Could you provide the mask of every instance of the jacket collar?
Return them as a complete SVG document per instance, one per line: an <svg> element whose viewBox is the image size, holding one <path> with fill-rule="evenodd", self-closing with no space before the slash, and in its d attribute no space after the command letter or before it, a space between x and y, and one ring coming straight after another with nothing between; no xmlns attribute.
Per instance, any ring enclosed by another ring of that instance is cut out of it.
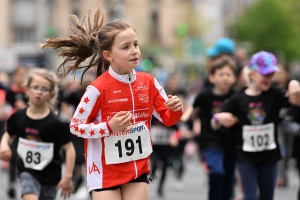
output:
<svg viewBox="0 0 300 200"><path fill-rule="evenodd" d="M136 79L136 71L133 69L131 74L127 74L123 75L118 74L113 70L111 66L109 66L108 73L113 77L119 81L125 83L131 83L135 81Z"/></svg>

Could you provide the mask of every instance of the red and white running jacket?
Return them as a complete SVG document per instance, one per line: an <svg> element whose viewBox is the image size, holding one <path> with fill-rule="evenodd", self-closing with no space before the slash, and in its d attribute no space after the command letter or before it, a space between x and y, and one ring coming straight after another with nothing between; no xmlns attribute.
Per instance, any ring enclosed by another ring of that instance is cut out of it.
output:
<svg viewBox="0 0 300 200"><path fill-rule="evenodd" d="M110 133L105 123L110 120L114 114L120 111L131 111L133 115L132 124L143 122L146 127L150 130L150 123L152 114L166 125L164 126L170 126L176 123L182 115L182 111L175 112L167 108L164 104L167 99L167 96L164 90L154 77L146 73L133 71L133 74L121 75L116 74L110 66L109 70L100 76L88 86L76 110L70 125L71 132L76 136L85 138L84 147L86 163L87 188L89 192L96 189L106 188L124 184L136 178L145 173L150 173L149 167L149 159L150 155L144 158L116 164L107 164L105 156L106 152L105 144L107 139L120 138L124 135L132 133ZM133 152L131 148L134 145L138 146L137 140L132 140L128 142L120 141L112 145L106 145L111 149L121 150L121 145L125 146L122 151L118 154L121 158L121 153L129 155Z"/></svg>

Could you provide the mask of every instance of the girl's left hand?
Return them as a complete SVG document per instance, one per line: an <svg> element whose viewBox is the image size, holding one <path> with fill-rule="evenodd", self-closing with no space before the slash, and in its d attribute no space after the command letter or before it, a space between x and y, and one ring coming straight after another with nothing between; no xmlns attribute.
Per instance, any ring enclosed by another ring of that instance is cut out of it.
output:
<svg viewBox="0 0 300 200"><path fill-rule="evenodd" d="M65 199L70 197L70 196L73 192L72 179L70 178L63 177L65 178L62 178L60 182L58 184L56 188L57 190L61 188L61 196Z"/></svg>
<svg viewBox="0 0 300 200"><path fill-rule="evenodd" d="M168 99L165 103L165 107L166 106L171 109L171 110L176 112L177 111L182 111L183 109L183 105L180 99L176 96L168 95Z"/></svg>

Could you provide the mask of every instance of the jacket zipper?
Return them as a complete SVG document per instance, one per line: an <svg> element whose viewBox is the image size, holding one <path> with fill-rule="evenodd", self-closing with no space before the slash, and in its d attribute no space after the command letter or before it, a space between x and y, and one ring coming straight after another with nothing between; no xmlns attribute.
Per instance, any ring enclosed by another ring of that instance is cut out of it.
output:
<svg viewBox="0 0 300 200"><path fill-rule="evenodd" d="M134 98L132 89L130 81L131 81L131 77L130 74L128 74L129 78L129 85L131 94L132 102L132 112L134 124L135 124L134 109ZM134 162L135 171L136 175L135 176L135 180L137 178L138 174L137 168L136 161L132 161Z"/></svg>

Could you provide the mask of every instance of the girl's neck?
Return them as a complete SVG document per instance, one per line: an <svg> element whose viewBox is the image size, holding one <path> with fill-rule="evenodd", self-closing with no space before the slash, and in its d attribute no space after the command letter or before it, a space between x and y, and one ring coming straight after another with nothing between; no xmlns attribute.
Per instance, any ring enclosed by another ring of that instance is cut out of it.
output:
<svg viewBox="0 0 300 200"><path fill-rule="evenodd" d="M258 89L255 85L251 84L249 86L245 91L245 93L249 96L257 96L261 94L262 92L262 91Z"/></svg>
<svg viewBox="0 0 300 200"><path fill-rule="evenodd" d="M132 74L132 71L124 71L121 69L119 69L115 67L111 66L111 67L116 74L121 75Z"/></svg>
<svg viewBox="0 0 300 200"><path fill-rule="evenodd" d="M32 119L42 119L46 117L50 112L50 108L46 105L38 106L33 105L29 105L26 112L27 116Z"/></svg>
<svg viewBox="0 0 300 200"><path fill-rule="evenodd" d="M219 88L215 87L213 89L213 94L220 96L225 95L230 91L230 88L226 89L228 90L223 90Z"/></svg>

